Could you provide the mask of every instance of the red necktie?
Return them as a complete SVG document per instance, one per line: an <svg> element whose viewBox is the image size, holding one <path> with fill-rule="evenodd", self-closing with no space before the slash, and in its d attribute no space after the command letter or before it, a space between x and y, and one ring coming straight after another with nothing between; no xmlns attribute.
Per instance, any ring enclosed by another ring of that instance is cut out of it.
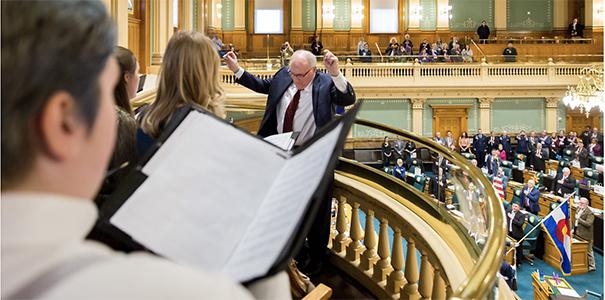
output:
<svg viewBox="0 0 605 300"><path fill-rule="evenodd" d="M288 106L284 117L283 128L282 132L284 133L293 131L293 124L295 113L297 109L299 103L301 90L297 90L297 91L294 95L292 100Z"/></svg>

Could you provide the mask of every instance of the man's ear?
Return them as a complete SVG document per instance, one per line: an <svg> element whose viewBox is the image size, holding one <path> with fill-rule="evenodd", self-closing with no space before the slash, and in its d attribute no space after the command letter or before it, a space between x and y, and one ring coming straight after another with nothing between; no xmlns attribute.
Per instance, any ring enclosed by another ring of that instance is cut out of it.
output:
<svg viewBox="0 0 605 300"><path fill-rule="evenodd" d="M85 135L86 129L79 114L78 108L73 97L68 93L64 91L60 91L53 94L49 99L40 114L39 121L39 133L40 142L44 147L44 155L53 160L61 161L67 159L72 156L80 150L81 140Z"/></svg>

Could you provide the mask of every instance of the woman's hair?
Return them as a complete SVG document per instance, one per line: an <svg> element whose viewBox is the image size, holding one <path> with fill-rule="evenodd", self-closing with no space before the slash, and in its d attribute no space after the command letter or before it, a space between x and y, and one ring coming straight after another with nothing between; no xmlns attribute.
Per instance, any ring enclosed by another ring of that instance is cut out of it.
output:
<svg viewBox="0 0 605 300"><path fill-rule="evenodd" d="M117 46L115 50L115 56L120 68L120 79L114 90L115 104L119 107L130 114L134 113L130 105L130 101L127 89L127 83L125 79L125 74L130 74L133 76L137 76L136 71L136 67L137 63L136 58L132 51L126 48L119 46Z"/></svg>
<svg viewBox="0 0 605 300"><path fill-rule="evenodd" d="M468 138L468 134L465 130L463 133L462 131L461 137Z"/></svg>
<svg viewBox="0 0 605 300"><path fill-rule="evenodd" d="M225 93L219 82L219 72L220 60L214 44L209 38L198 32L177 32L169 41L164 55L160 73L156 99L151 105L141 122L141 127L144 132L155 138L160 135L163 124L169 121L172 114L180 107L184 105L198 105L220 117L224 117L224 101Z"/></svg>

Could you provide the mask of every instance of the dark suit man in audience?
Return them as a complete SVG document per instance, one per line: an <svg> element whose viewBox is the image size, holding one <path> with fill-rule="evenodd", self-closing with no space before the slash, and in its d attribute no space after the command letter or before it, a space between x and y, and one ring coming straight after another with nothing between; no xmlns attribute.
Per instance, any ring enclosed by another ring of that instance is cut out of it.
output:
<svg viewBox="0 0 605 300"><path fill-rule="evenodd" d="M444 146L445 146L445 142L443 138L442 139L441 134L438 130L435 134L435 137L432 139L436 142Z"/></svg>
<svg viewBox="0 0 605 300"><path fill-rule="evenodd" d="M529 160L530 146L530 142L524 130L522 130L517 138L517 144L516 153L525 155L525 160L527 161Z"/></svg>
<svg viewBox="0 0 605 300"><path fill-rule="evenodd" d="M473 146L472 144L476 157L477 157L478 167L481 168L484 166L485 162L485 156L488 150L487 145L487 138L482 134L482 130L478 128L477 134L474 136L473 141Z"/></svg>
<svg viewBox="0 0 605 300"><path fill-rule="evenodd" d="M490 31L489 27L484 19L481 23L481 24L477 29L477 34L479 37L481 45L487 43L487 39L489 39Z"/></svg>
<svg viewBox="0 0 605 300"><path fill-rule="evenodd" d="M439 167L438 169L437 167L437 173L434 174L436 174L431 181L431 193L433 197L440 201L440 202L445 203L445 191L447 186L447 182L445 172L445 168L443 168Z"/></svg>
<svg viewBox="0 0 605 300"><path fill-rule="evenodd" d="M524 236L523 229L523 225L525 221L525 215L520 211L520 207L518 203L514 202L512 205L512 210L507 215L507 225L509 236L518 241ZM518 268L522 264L522 260L523 256L521 248L516 248L516 264Z"/></svg>
<svg viewBox="0 0 605 300"><path fill-rule="evenodd" d="M539 201L540 194L539 190L535 186L535 181L531 179L527 181L527 185L523 189L520 198L521 203L527 211L537 215L540 210Z"/></svg>
<svg viewBox="0 0 605 300"><path fill-rule="evenodd" d="M493 149L498 149L498 145L500 144L499 137L495 135L493 131L491 131L488 139L487 142L489 150L490 151Z"/></svg>
<svg viewBox="0 0 605 300"><path fill-rule="evenodd" d="M145 253L127 255L114 252L102 244L83 240L97 218L98 213L92 199L103 180L116 138L116 119L113 95L119 76L119 68L113 55L116 40L114 25L100 1L2 1L2 135L1 196L2 254L2 284L1 297L5 299L91 299L192 299L199 298L222 299L252 298L243 287L215 274L211 276Z"/></svg>
<svg viewBox="0 0 605 300"><path fill-rule="evenodd" d="M492 149L490 153L486 158L486 164L489 176L490 175L497 175L497 174L499 167L499 153L497 149Z"/></svg>
<svg viewBox="0 0 605 300"><path fill-rule="evenodd" d="M232 53L228 53L225 57L227 65L235 74L238 83L258 93L268 94L267 104L258 134L263 137L286 132L301 132L295 145L300 145L313 136L315 132L325 125L335 116L335 105L347 106L355 103L356 97L353 89L339 70L338 58L327 49L324 54L324 64L328 73L317 72L316 65L316 57L307 50L297 50L291 57L289 66L281 68L271 79L261 79L247 72L238 65L237 58ZM309 273L317 273L321 268L326 254L330 228L331 190L319 210L316 218L308 236L310 262L305 265L302 261L301 268Z"/></svg>
<svg viewBox="0 0 605 300"><path fill-rule="evenodd" d="M567 32L569 38L581 38L583 37L583 33L584 25L579 24L577 18L574 18L571 24L569 24Z"/></svg>
<svg viewBox="0 0 605 300"><path fill-rule="evenodd" d="M575 215L574 236L589 242L587 254L588 256L588 265L589 271L596 271L595 261L593 251L593 234L594 214L588 206L588 198L582 197L579 202L579 206Z"/></svg>
<svg viewBox="0 0 605 300"><path fill-rule="evenodd" d="M499 138L499 140L502 145L504 150L505 150L507 157L508 160L510 160L512 156L511 147L510 137L509 137L507 132L505 131L504 130L502 134Z"/></svg>
<svg viewBox="0 0 605 300"><path fill-rule="evenodd" d="M592 131L590 126L586 126L584 131L581 133L580 137L584 143L584 145L588 145L590 142L592 135Z"/></svg>
<svg viewBox="0 0 605 300"><path fill-rule="evenodd" d="M565 167L560 174L556 177L555 186L555 193L561 196L565 196L574 192L576 184L576 180L572 176L569 168Z"/></svg>
<svg viewBox="0 0 605 300"><path fill-rule="evenodd" d="M512 42L510 42L506 45L508 46L503 50L504 62L516 62L517 51L515 47L514 49Z"/></svg>

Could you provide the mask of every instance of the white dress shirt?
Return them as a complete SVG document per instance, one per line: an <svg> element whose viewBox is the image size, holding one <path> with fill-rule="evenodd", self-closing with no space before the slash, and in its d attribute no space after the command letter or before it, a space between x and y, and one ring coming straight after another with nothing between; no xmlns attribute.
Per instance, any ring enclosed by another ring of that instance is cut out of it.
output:
<svg viewBox="0 0 605 300"><path fill-rule="evenodd" d="M55 299L250 299L251 295L241 285L231 282L220 275L200 272L145 253L126 254L118 253L99 243L83 240L97 219L97 209L91 201L58 195L25 193L2 193L1 225L1 275L1 298L6 299L25 289L40 298ZM62 273L67 265L75 266L75 272ZM78 266L79 262L89 260L86 264ZM41 284L40 277L45 279Z"/></svg>
<svg viewBox="0 0 605 300"><path fill-rule="evenodd" d="M316 130L316 126L313 111L313 81L311 81L301 92L298 106L294 116L293 127L293 132L300 132L295 144L296 145L301 145L312 137ZM278 104L276 109L277 123L277 133L283 133L283 127L284 119L287 108L297 91L297 88L293 82L286 90ZM347 89L347 81L343 74L340 71L337 76L331 76L332 79L337 89L343 93L345 93ZM238 80L244 73L244 69L240 67L240 68L235 74Z"/></svg>

